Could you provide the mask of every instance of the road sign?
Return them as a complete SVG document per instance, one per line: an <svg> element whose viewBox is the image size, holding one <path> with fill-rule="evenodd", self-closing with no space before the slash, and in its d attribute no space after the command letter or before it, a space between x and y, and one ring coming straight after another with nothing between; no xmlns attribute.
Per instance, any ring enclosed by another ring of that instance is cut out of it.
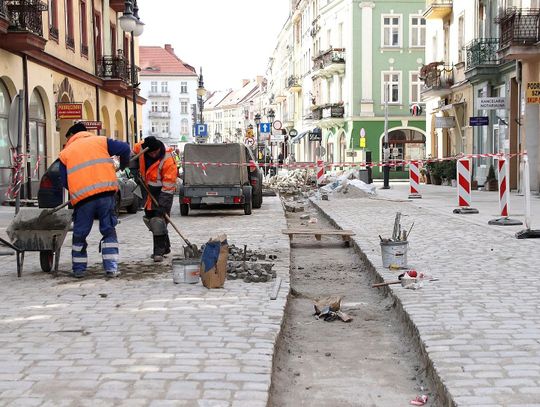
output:
<svg viewBox="0 0 540 407"><path fill-rule="evenodd" d="M506 98L504 97L482 97L478 98L478 104L477 109L480 110L488 110L505 109L506 107Z"/></svg>
<svg viewBox="0 0 540 407"><path fill-rule="evenodd" d="M264 133L271 133L271 123L260 123L259 128L261 130L259 130L261 134Z"/></svg>
<svg viewBox="0 0 540 407"><path fill-rule="evenodd" d="M472 126L485 126L489 125L489 117L487 116L480 116L478 117L470 117L469 120L469 125Z"/></svg>
<svg viewBox="0 0 540 407"><path fill-rule="evenodd" d="M361 128L360 133L360 137L363 138L365 137L366 133L365 134L365 129L363 128Z"/></svg>
<svg viewBox="0 0 540 407"><path fill-rule="evenodd" d="M325 156L326 152L326 149L322 146L320 146L316 148L315 151L316 156L321 157Z"/></svg>
<svg viewBox="0 0 540 407"><path fill-rule="evenodd" d="M207 124L202 124L198 123L196 124L195 125L195 136L200 137L208 137Z"/></svg>
<svg viewBox="0 0 540 407"><path fill-rule="evenodd" d="M253 137L246 137L244 140L244 144L245 144L251 147L252 146L255 144L255 141Z"/></svg>
<svg viewBox="0 0 540 407"><path fill-rule="evenodd" d="M540 103L540 82L528 82L526 88L526 93L527 103L532 104L536 104Z"/></svg>
<svg viewBox="0 0 540 407"><path fill-rule="evenodd" d="M360 141L360 148L366 148L366 139L365 137L361 137L359 141Z"/></svg>
<svg viewBox="0 0 540 407"><path fill-rule="evenodd" d="M272 134L270 137L271 142L283 142L285 138L285 136L281 134Z"/></svg>
<svg viewBox="0 0 540 407"><path fill-rule="evenodd" d="M282 127L282 122L279 120L277 120L273 122L273 128L276 130L280 130Z"/></svg>
<svg viewBox="0 0 540 407"><path fill-rule="evenodd" d="M293 128L293 130L292 128L289 132L289 136L292 138L297 136L298 135L298 131L297 130Z"/></svg>

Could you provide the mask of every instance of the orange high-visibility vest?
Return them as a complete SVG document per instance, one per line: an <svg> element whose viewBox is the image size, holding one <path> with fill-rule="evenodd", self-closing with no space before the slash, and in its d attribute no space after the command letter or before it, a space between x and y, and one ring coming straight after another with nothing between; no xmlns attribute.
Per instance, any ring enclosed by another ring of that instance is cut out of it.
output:
<svg viewBox="0 0 540 407"><path fill-rule="evenodd" d="M113 161L108 152L107 142L107 138L103 136L97 136L89 132L80 132L69 139L65 147L60 153L59 157L62 163L66 166L67 172L68 186L71 203L74 205L82 200L94 195L105 192L118 190L118 183Z"/></svg>
<svg viewBox="0 0 540 407"><path fill-rule="evenodd" d="M160 187L162 193L174 194L176 190L176 185L178 173L178 169L172 153L173 153L173 149L166 146L165 149L165 153L162 159L155 161L147 170L143 153L139 158L139 168L140 174L149 187ZM133 151L136 155L141 151L143 142L139 142L133 147ZM152 201L150 197L147 197L145 204L145 209L152 210ZM155 198L158 199L157 195Z"/></svg>

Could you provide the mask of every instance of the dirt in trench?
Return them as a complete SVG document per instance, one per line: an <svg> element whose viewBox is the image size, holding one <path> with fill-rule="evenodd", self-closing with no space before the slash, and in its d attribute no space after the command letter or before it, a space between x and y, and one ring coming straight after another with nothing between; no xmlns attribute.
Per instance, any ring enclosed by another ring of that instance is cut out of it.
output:
<svg viewBox="0 0 540 407"><path fill-rule="evenodd" d="M371 406L382 407L406 406L419 395L426 394L429 398L426 406L436 406L415 347L412 341L403 330L403 323L397 318L391 298L384 296L383 292L371 287L373 280L360 261L353 248L346 247L340 238L324 237L318 242L314 236L295 236L291 249L291 294L287 306L284 325L275 353L269 407L296 407L300 406L319 407ZM321 297L343 295L342 310L353 317L353 322L346 323L339 321L327 322L314 318L313 300ZM306 212L286 213L289 228L302 227L333 228L313 207L306 205ZM315 225L299 217L307 213L319 220Z"/></svg>

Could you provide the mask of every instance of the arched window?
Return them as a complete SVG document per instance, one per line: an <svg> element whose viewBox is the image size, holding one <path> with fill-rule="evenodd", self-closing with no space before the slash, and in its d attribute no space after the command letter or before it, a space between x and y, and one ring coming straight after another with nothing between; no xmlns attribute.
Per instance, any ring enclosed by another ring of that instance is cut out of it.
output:
<svg viewBox="0 0 540 407"><path fill-rule="evenodd" d="M10 177L10 170L9 168L11 164L10 159L10 142L8 136L8 119L11 102L7 89L1 79L0 81L0 194L1 192L0 202L4 200L4 193L9 183Z"/></svg>
<svg viewBox="0 0 540 407"><path fill-rule="evenodd" d="M32 175L32 181L39 181L46 170L47 166L46 149L46 120L44 107L42 99L38 91L34 90L30 98L29 113L30 153L30 159ZM33 187L32 192L37 194L37 188Z"/></svg>

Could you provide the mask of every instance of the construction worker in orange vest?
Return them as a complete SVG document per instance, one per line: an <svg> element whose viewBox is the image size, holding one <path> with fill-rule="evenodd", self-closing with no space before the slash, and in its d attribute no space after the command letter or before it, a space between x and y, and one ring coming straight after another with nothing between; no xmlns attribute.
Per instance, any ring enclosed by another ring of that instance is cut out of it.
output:
<svg viewBox="0 0 540 407"><path fill-rule="evenodd" d="M117 218L115 208L115 194L118 190L118 182L112 156L120 156L120 169L128 166L131 150L127 143L110 139L90 133L82 123L76 123L66 133L67 143L59 155L61 180L65 188L69 190L71 203L74 207L73 220L72 257L72 275L77 278L84 277L87 266L87 245L86 238L90 232L95 218L99 219L99 228L103 237L100 244L105 275L109 277L117 277L119 273L118 267L119 247L115 228L117 224Z"/></svg>
<svg viewBox="0 0 540 407"><path fill-rule="evenodd" d="M170 242L167 229L167 223L164 216L165 214L170 215L175 191L178 174L178 169L173 154L173 149L168 147L162 142L153 136L149 136L134 146L135 155L145 148L149 150L139 157L138 163L138 169L140 181L146 183L149 188L151 194L155 198L159 205L155 205L150 196L147 197L145 204L145 214L143 220L153 235L153 253L151 256L155 262L162 262L165 255L170 253ZM132 169L137 170L132 165Z"/></svg>

